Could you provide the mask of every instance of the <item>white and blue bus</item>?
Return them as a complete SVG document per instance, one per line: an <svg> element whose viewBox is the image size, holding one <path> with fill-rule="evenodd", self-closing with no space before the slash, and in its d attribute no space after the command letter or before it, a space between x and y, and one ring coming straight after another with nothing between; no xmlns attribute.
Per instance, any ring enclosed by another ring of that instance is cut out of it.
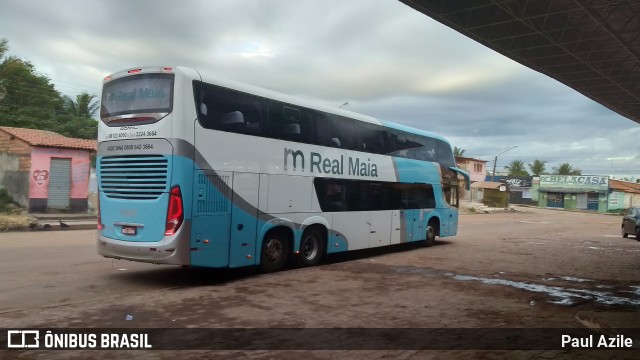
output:
<svg viewBox="0 0 640 360"><path fill-rule="evenodd" d="M301 266L317 265L325 254L417 241L430 245L435 238L456 235L459 174L468 182L468 175L456 167L450 144L440 136L420 130L223 79L202 77L195 69L172 67L142 67L119 72L105 77L101 102L101 120L99 126L97 169L99 188L98 252L105 257L145 262L217 268L259 265L264 271L277 271L289 260Z"/></svg>

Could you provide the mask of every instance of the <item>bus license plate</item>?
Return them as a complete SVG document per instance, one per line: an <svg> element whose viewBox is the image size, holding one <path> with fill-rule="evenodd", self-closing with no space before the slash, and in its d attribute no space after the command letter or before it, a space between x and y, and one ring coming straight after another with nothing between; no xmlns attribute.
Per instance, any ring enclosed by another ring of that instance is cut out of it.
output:
<svg viewBox="0 0 640 360"><path fill-rule="evenodd" d="M124 235L135 236L137 232L137 228L134 226L123 226L121 230L121 233Z"/></svg>

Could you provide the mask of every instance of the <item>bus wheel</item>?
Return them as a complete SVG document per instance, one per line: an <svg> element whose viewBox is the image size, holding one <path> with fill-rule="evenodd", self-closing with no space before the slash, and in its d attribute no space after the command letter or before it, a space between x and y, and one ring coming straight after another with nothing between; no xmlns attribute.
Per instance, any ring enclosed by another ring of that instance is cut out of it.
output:
<svg viewBox="0 0 640 360"><path fill-rule="evenodd" d="M432 224L429 224L427 227L426 238L424 242L424 246L428 247L432 246L435 242L436 233L434 228Z"/></svg>
<svg viewBox="0 0 640 360"><path fill-rule="evenodd" d="M298 256L298 265L302 267L316 266L320 263L325 251L325 244L321 232L316 229L312 228L304 231L300 244L300 252Z"/></svg>
<svg viewBox="0 0 640 360"><path fill-rule="evenodd" d="M289 250L288 249L288 241L285 235L281 232L272 232L266 236L262 244L260 267L263 272L272 272L280 270L284 265L286 263Z"/></svg>

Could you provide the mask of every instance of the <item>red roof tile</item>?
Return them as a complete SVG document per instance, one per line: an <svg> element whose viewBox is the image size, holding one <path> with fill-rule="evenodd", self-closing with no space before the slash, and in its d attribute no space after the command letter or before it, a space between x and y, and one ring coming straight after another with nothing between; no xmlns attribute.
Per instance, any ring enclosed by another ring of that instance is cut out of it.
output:
<svg viewBox="0 0 640 360"><path fill-rule="evenodd" d="M10 127L0 126L0 129L7 133L28 143L33 146L39 146L56 147L76 149L82 149L96 151L96 140L83 139L79 138L70 138L51 131L31 129Z"/></svg>
<svg viewBox="0 0 640 360"><path fill-rule="evenodd" d="M618 180L610 179L609 182L609 187L613 190L621 191L631 193L640 193L640 184L636 183L627 182Z"/></svg>

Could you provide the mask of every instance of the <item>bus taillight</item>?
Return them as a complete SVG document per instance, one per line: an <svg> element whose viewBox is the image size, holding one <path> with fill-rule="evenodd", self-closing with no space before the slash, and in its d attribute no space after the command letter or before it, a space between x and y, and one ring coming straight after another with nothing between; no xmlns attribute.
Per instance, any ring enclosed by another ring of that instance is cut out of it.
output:
<svg viewBox="0 0 640 360"><path fill-rule="evenodd" d="M175 234L183 222L184 216L183 206L180 188L177 186L171 189L169 200L169 205L167 215L165 230L165 236L170 236Z"/></svg>

